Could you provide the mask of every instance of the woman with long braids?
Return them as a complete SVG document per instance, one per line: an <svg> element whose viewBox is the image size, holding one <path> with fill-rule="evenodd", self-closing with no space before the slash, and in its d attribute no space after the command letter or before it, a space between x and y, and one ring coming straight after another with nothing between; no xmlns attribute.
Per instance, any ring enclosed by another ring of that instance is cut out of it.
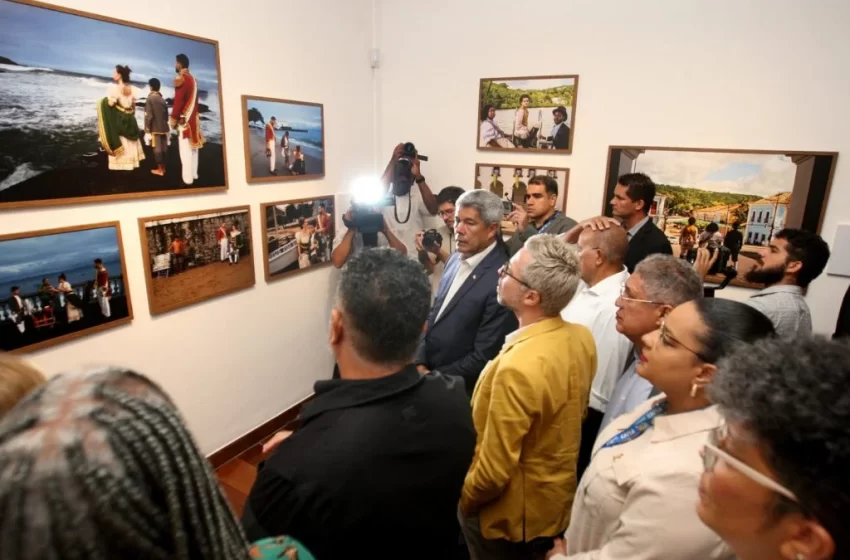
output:
<svg viewBox="0 0 850 560"><path fill-rule="evenodd" d="M0 558L23 560L137 558L171 560L246 560L250 558L285 558L294 547L300 558L313 558L297 543L284 537L257 543L251 552L242 529L231 510L206 459L199 452L173 403L157 386L143 376L129 371L106 368L56 376L37 389L4 416L0 425Z"/></svg>

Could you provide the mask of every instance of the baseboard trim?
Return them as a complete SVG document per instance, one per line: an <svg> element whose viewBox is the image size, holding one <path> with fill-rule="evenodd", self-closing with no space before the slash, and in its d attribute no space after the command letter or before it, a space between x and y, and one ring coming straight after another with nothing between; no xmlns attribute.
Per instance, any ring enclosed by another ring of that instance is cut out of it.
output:
<svg viewBox="0 0 850 560"><path fill-rule="evenodd" d="M315 396L311 394L272 418L212 453L206 457L213 467L217 469L263 441L279 430L297 428L302 407Z"/></svg>

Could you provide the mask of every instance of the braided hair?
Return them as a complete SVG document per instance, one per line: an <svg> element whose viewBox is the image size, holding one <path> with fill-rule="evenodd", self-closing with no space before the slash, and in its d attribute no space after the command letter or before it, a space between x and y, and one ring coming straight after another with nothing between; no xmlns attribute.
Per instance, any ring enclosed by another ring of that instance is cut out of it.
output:
<svg viewBox="0 0 850 560"><path fill-rule="evenodd" d="M31 559L71 558L88 560L121 558L233 560L249 558L246 538L226 500L206 459L200 454L173 403L152 381L131 371L109 368L58 375L34 391L0 422L0 558Z"/></svg>

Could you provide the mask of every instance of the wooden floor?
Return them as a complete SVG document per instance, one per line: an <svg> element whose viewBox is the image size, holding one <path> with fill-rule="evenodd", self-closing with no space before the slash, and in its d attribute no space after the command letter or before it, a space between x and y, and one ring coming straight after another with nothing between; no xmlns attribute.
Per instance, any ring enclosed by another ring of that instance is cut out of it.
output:
<svg viewBox="0 0 850 560"><path fill-rule="evenodd" d="M262 444L258 444L241 455L218 468L216 474L237 516L241 518L248 495L256 477L257 466L262 459Z"/></svg>

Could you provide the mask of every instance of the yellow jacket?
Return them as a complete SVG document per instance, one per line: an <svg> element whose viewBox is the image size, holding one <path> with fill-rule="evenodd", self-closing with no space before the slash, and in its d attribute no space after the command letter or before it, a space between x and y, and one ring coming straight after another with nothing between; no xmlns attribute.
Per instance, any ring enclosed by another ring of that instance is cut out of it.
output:
<svg viewBox="0 0 850 560"><path fill-rule="evenodd" d="M505 539L515 542L527 542L538 537L559 536L567 527L577 485L576 463L581 437L581 425L587 408L590 389L597 362L595 343L589 330L584 326L568 323L556 317L540 321L509 335L500 354L484 368L473 394L473 420L477 435L475 454L463 488L460 507L468 514L478 512L482 535L488 539Z"/></svg>

